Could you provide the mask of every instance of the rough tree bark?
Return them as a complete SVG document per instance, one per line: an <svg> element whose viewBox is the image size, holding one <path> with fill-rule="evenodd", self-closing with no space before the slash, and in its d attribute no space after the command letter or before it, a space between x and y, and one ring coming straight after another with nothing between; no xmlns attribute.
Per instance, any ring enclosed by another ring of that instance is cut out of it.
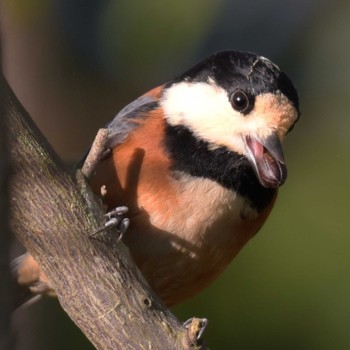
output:
<svg viewBox="0 0 350 350"><path fill-rule="evenodd" d="M33 256L43 269L56 291L62 307L97 349L201 349L205 348L197 338L202 326L199 319L194 319L186 329L164 306L153 293L132 261L126 247L117 241L117 233L112 229L99 235L99 240L90 240L89 235L104 224L103 209L90 191L81 174L74 178L67 172L59 159L13 94L2 75L0 81L1 92L0 101L4 107L14 174L11 181L10 193L11 207L11 228L25 247Z"/></svg>

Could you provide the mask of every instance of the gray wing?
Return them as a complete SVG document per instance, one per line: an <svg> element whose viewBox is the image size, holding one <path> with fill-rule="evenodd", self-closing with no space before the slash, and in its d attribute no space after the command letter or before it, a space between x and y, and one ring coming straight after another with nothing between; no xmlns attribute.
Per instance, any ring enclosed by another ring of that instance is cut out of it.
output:
<svg viewBox="0 0 350 350"><path fill-rule="evenodd" d="M138 126L137 119L147 118L147 112L151 111L159 106L159 101L153 97L148 95L143 95L132 102L126 106L114 117L112 121L105 126L108 130L108 139L107 143L106 148L112 148L117 145L123 143L131 132ZM76 165L75 168L81 168L83 165L88 154L89 154L90 146L89 149L85 152L83 156Z"/></svg>
<svg viewBox="0 0 350 350"><path fill-rule="evenodd" d="M111 122L106 125L108 129L109 133L108 147L110 148L122 143L123 143L130 133L138 126L137 119L139 119L147 117L147 112L148 112L158 107L159 104L157 99L147 95L143 95L126 106L119 112Z"/></svg>

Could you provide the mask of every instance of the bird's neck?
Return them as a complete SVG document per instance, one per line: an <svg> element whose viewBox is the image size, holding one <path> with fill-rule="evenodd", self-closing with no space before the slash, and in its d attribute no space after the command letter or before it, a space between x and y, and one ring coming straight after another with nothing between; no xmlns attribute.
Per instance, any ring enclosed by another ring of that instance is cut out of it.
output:
<svg viewBox="0 0 350 350"><path fill-rule="evenodd" d="M258 181L247 159L243 156L229 150L225 147L211 149L209 143L198 139L194 135L189 129L183 126L172 126L167 124L165 128L165 146L171 157L173 170L185 172L192 176L207 178L216 181L224 187L233 190L241 196L249 201L251 206L259 212L263 211L272 201L276 193L276 189L265 188Z"/></svg>

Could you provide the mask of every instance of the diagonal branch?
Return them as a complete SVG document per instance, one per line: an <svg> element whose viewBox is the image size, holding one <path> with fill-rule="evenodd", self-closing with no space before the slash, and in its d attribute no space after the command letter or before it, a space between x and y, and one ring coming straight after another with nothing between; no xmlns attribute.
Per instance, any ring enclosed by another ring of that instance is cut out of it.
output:
<svg viewBox="0 0 350 350"><path fill-rule="evenodd" d="M103 211L86 184L82 175L78 173L76 180L67 172L59 159L13 94L2 76L0 76L1 95L0 102L4 104L6 111L5 115L14 173L11 184L11 225L18 238L43 269L55 289L62 307L77 325L98 349L204 349L196 340L197 328L192 325L186 329L180 323L163 305L148 286L141 274L130 258L127 248L121 243L117 243L117 233L112 230L101 234L101 240L91 240L88 235L104 224Z"/></svg>

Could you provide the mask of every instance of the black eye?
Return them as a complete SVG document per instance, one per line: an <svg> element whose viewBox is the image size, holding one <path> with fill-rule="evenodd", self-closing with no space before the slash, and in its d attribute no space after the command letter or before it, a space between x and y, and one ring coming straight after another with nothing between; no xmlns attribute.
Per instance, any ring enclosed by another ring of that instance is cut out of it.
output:
<svg viewBox="0 0 350 350"><path fill-rule="evenodd" d="M247 93L242 90L237 90L233 92L230 97L230 101L234 109L240 112L243 112L247 110L250 105L250 100L247 94Z"/></svg>

